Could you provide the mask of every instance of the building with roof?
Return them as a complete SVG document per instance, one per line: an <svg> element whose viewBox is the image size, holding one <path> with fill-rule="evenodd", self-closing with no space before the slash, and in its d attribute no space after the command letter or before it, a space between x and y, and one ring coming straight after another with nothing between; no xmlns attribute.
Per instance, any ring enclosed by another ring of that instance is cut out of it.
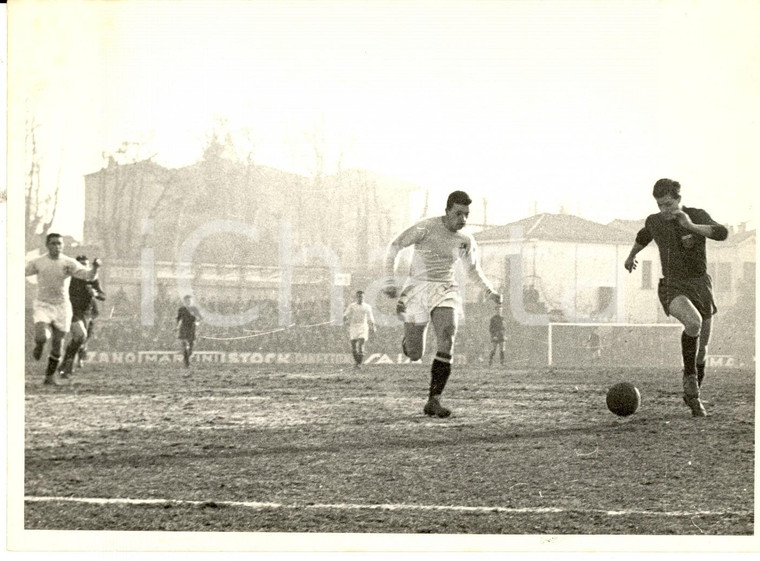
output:
<svg viewBox="0 0 760 561"><path fill-rule="evenodd" d="M486 229L474 235L480 247L483 267L487 275L501 286L504 293L513 295L510 301L513 315L518 319L519 310L515 310L514 295L522 293L525 312L550 314L553 321L599 321L622 322L635 321L626 304L627 273L622 266L632 243L632 238L627 232L572 215L543 213L502 226ZM642 322L646 314L642 311L634 315Z"/></svg>
<svg viewBox="0 0 760 561"><path fill-rule="evenodd" d="M644 221L617 220L605 225L567 214L545 214L529 217L506 225L489 228L475 234L481 253L481 259L485 273L500 285L505 294L523 294L522 306L529 312L550 314L554 321L581 322L662 323L674 321L665 315L657 297L657 285L662 271L656 244L652 243L637 255L638 267L631 273L625 270L624 262ZM712 276L718 307L729 308L736 303L742 283L755 283L755 230L740 229L732 232L724 243L708 240L708 271Z"/></svg>

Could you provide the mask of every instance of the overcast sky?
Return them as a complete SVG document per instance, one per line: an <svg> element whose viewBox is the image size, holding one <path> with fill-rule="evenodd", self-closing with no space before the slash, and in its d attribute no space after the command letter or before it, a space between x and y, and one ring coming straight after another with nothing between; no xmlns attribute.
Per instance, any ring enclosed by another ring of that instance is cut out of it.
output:
<svg viewBox="0 0 760 561"><path fill-rule="evenodd" d="M55 227L78 236L81 232L83 175L101 168L103 151L114 151L123 140L144 142L157 161L168 166L188 165L199 157L206 133L217 118L226 118L232 131L250 134L258 163L307 174L313 168L311 136L323 134L328 148L328 169L362 167L413 182L431 191L433 210L451 189L462 188L474 195L473 220L479 221L483 196L488 200L489 222L505 223L538 212L565 210L602 223L616 218L637 219L656 210L650 188L659 177L677 178L683 185L684 205L706 208L718 221L735 224L753 219L760 180L758 127L760 112L760 3L752 1L481 1L392 2L176 1L129 0L82 3L78 1L12 3L9 9L11 166L9 186L23 185L23 116L27 109L38 122L45 185L53 189L59 172L67 203Z"/></svg>

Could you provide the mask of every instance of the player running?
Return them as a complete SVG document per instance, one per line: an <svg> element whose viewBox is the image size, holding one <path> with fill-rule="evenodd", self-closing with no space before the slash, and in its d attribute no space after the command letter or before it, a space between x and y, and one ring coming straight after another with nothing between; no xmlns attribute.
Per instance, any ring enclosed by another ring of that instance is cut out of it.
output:
<svg viewBox="0 0 760 561"><path fill-rule="evenodd" d="M69 287L69 297L72 307L73 314L71 328L71 337L61 364L61 378L66 379L72 375L74 362L77 357L81 359L86 356L85 344L92 334L94 318L97 314L95 300L105 300L105 294L102 290L98 279L90 281L76 278L71 279ZM79 255L75 259L85 267L89 267L89 261L86 255Z"/></svg>
<svg viewBox="0 0 760 561"><path fill-rule="evenodd" d="M653 195L661 212L647 216L644 227L638 233L634 244L624 266L630 273L637 267L635 256L654 239L658 246L663 274L658 287L658 296L666 314L679 320L684 326L681 341L683 364L683 382L684 400L695 417L705 417L706 412L700 398L700 389L705 373L705 355L711 332L712 317L717 311L713 296L711 276L707 275L705 238L722 241L728 237L727 228L715 222L705 210L681 206L680 183L669 179L660 179L654 184Z"/></svg>
<svg viewBox="0 0 760 561"><path fill-rule="evenodd" d="M427 324L432 321L437 343L437 351L431 367L431 379L428 400L422 411L427 415L444 418L451 414L450 410L441 405L440 399L451 371L454 343L458 325L458 317L463 312L460 288L455 279L455 264L461 259L471 274L495 303L501 304L502 299L482 271L477 254L476 242L470 234L461 232L469 215L470 197L464 191L454 191L448 197L444 216L440 216L423 220L404 231L391 244L386 255L385 266L387 276L393 278L397 254L404 248L412 246L415 250L409 279L400 294L397 286L389 286L384 289L385 294L391 298L398 298L397 313L404 318L404 335L402 346L404 354L415 362L424 355Z"/></svg>
<svg viewBox="0 0 760 561"><path fill-rule="evenodd" d="M183 352L184 364L186 368L190 368L190 361L193 351L194 343L196 336L196 326L202 319L199 311L193 303L192 296L187 295L183 297L183 305L178 309L177 322L178 337L182 344Z"/></svg>
<svg viewBox="0 0 760 561"><path fill-rule="evenodd" d="M356 292L356 302L350 303L344 314L343 320L349 322L349 337L356 369L360 369L363 362L364 354L364 344L368 340L370 329L374 334L376 327L372 309L370 305L363 302L363 291L360 290Z"/></svg>
<svg viewBox="0 0 760 561"><path fill-rule="evenodd" d="M100 266L100 259L95 259L89 269L74 259L63 254L63 238L59 233L49 233L46 238L47 253L32 260L25 265L25 276L37 275L37 295L33 303L33 313L35 346L33 352L34 360L40 360L46 343L51 338L51 344L44 384L51 385L59 385L56 376L61 358L64 339L71 326L72 318L72 306L69 299L67 282L69 278L73 277L87 281L97 280L97 272Z"/></svg>

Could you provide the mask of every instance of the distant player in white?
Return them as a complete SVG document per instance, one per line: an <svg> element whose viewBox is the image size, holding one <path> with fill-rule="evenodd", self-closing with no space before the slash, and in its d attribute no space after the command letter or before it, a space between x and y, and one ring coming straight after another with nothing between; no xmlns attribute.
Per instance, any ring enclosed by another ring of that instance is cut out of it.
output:
<svg viewBox="0 0 760 561"><path fill-rule="evenodd" d="M44 384L58 385L55 375L61 359L64 339L71 326L72 316L72 308L69 298L68 284L71 276L87 281L94 281L97 277L97 271L100 266L100 259L95 259L89 269L74 259L63 254L63 240L61 234L51 233L46 236L47 253L28 262L25 267L25 276L37 275L37 296L33 303L33 319L35 326L35 346L33 352L34 360L40 360L47 340L52 339Z"/></svg>
<svg viewBox="0 0 760 561"><path fill-rule="evenodd" d="M356 302L350 304L347 308L344 314L344 321L348 321L349 325L349 336L356 369L360 369L363 362L364 354L364 344L368 339L370 330L374 333L376 329L375 322L371 306L363 301L363 291L356 291Z"/></svg>
<svg viewBox="0 0 760 561"><path fill-rule="evenodd" d="M404 318L404 336L402 347L404 354L412 360L419 360L424 354L425 339L428 322L432 321L437 343L437 352L432 364L429 398L422 412L429 416L448 417L452 412L441 405L440 398L450 375L455 337L458 325L458 316L462 314L462 302L459 287L455 279L455 262L462 260L471 274L495 303L501 304L502 298L484 274L480 266L475 239L471 235L460 231L466 224L469 213L470 197L464 191L454 191L448 196L445 215L423 220L401 233L391 244L386 256L385 267L387 276L393 278L397 254L404 248L413 246L415 254L413 258L409 281L399 295L398 286L387 287L384 291L390 298L399 298L396 312Z"/></svg>

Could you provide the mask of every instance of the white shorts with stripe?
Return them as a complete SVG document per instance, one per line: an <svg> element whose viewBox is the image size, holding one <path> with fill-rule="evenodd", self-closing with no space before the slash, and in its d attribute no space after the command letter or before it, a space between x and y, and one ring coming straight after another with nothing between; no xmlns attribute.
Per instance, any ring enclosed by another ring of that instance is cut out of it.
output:
<svg viewBox="0 0 760 561"><path fill-rule="evenodd" d="M404 288L400 297L399 301L405 305L404 321L408 323L422 324L430 322L431 313L433 309L441 307L453 308L458 318L462 318L463 310L461 296L459 289L459 285L449 282L423 281L414 281Z"/></svg>
<svg viewBox="0 0 760 561"><path fill-rule="evenodd" d="M349 332L350 340L361 339L368 340L369 330L368 324L364 323L360 324L349 324Z"/></svg>
<svg viewBox="0 0 760 561"><path fill-rule="evenodd" d="M53 304L38 300L34 300L33 305L33 323L43 323L52 325L60 331L67 332L70 330L73 312L69 300L59 304Z"/></svg>

